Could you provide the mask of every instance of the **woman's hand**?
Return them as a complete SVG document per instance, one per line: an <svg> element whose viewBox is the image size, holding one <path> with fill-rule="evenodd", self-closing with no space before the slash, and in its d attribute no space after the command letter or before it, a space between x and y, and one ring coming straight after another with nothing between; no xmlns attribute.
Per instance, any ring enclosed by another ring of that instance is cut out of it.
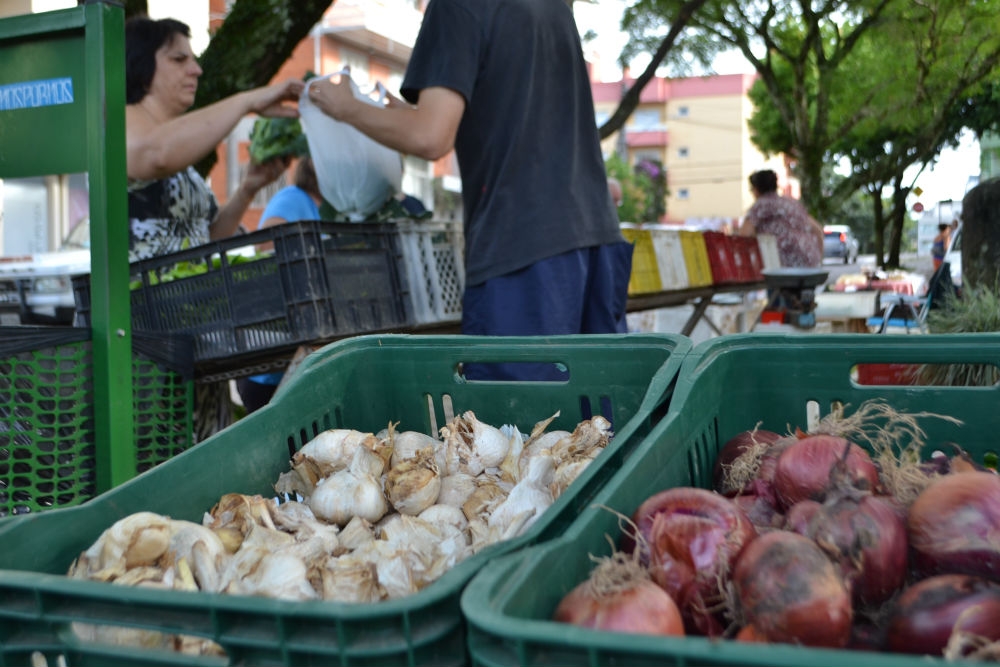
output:
<svg viewBox="0 0 1000 667"><path fill-rule="evenodd" d="M242 183L242 187L246 189L251 196L255 195L258 191L278 178L287 170L291 160L290 156L276 157L259 164L250 162L247 173Z"/></svg>
<svg viewBox="0 0 1000 667"><path fill-rule="evenodd" d="M261 116L277 118L281 117L290 118L297 118L299 115L296 107L285 104L285 102L297 102L306 85L303 81L295 79L285 81L250 91L254 96L251 105L251 110Z"/></svg>

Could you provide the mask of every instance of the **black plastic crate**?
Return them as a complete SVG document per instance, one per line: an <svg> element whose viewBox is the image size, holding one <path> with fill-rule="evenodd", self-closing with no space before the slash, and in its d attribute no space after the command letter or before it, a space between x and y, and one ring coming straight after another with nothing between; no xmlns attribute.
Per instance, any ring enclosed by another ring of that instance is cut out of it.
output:
<svg viewBox="0 0 1000 667"><path fill-rule="evenodd" d="M402 257L394 225L379 223L335 223L319 221L304 221L281 225L130 264L133 330L189 334L195 338L195 361L218 360L355 334L386 331L413 323L401 270ZM86 275L73 279L78 326L90 326L90 276ZM171 270L178 266L208 269L190 275L169 279ZM256 245L273 242L274 253L253 253Z"/></svg>

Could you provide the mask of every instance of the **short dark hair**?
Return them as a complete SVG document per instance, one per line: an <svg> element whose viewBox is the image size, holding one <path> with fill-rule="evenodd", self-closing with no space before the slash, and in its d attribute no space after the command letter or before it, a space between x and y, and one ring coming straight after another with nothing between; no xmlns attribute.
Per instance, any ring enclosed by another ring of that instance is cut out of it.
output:
<svg viewBox="0 0 1000 667"><path fill-rule="evenodd" d="M319 189L317 176L315 170L314 165L309 155L305 155L299 159L294 171L294 181L295 185L310 194L322 196Z"/></svg>
<svg viewBox="0 0 1000 667"><path fill-rule="evenodd" d="M178 34L190 39L190 29L187 24L171 18L154 20L146 16L136 16L128 20L125 25L126 104L134 104L140 102L149 91L156 69L156 53L162 47L173 42Z"/></svg>
<svg viewBox="0 0 1000 667"><path fill-rule="evenodd" d="M750 185L760 194L764 194L777 191L777 174L772 169L756 171L750 175L749 180Z"/></svg>
<svg viewBox="0 0 1000 667"><path fill-rule="evenodd" d="M951 226L950 224L946 223L939 223L938 225L938 229L939 231L943 231L950 228Z"/></svg>

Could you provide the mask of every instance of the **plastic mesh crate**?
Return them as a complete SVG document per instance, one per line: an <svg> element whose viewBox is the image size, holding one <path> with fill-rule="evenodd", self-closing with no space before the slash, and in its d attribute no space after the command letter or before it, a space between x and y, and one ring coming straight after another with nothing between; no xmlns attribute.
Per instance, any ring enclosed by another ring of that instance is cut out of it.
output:
<svg viewBox="0 0 1000 667"><path fill-rule="evenodd" d="M273 350L292 349L300 344L332 337L387 330L412 323L401 278L401 256L393 223L337 223L305 221L285 224L131 264L133 329L140 331L189 334L195 338L195 361L216 360ZM73 278L78 326L89 326L90 298L89 274ZM170 271L198 265L208 270L170 280ZM249 257L257 244L273 243L274 253Z"/></svg>
<svg viewBox="0 0 1000 667"><path fill-rule="evenodd" d="M698 637L662 638L597 631L549 621L561 597L588 576L594 564L587 555L604 556L611 551L604 535L620 536L619 520L599 504L630 516L646 498L664 489L682 486L710 487L715 456L730 437L755 426L783 433L797 425L808 426L811 411L818 417L828 414L836 404L845 404L849 414L867 400L881 398L897 410L912 413L925 411L960 418L964 426L937 419L920 419L929 452L950 441L958 443L981 462L996 451L1000 416L995 407L1000 399L1000 387L861 386L852 378L859 363L971 363L1000 364L1000 334L907 337L840 335L798 336L747 334L716 338L696 346L684 361L669 412L561 538L496 560L472 580L462 597L462 608L468 622L471 663L482 666L517 665L735 665L835 667L858 664L886 667L947 664L943 659L886 653L817 649L777 644L755 644Z"/></svg>
<svg viewBox="0 0 1000 667"><path fill-rule="evenodd" d="M681 234L681 230L668 228L663 225L647 225L654 249L662 290L682 290L690 286Z"/></svg>
<svg viewBox="0 0 1000 667"><path fill-rule="evenodd" d="M415 222L401 221L396 223L408 284L407 286L415 322L421 324L461 319L463 294L465 285L464 260L464 237L461 221L429 221Z"/></svg>
<svg viewBox="0 0 1000 667"><path fill-rule="evenodd" d="M327 346L307 357L267 406L174 459L78 508L16 518L0 528L0 543L20 546L0 551L0 664L24 664L35 649L44 653L52 665L62 654L69 664L218 664L178 654L109 648L75 639L69 623L126 624L208 638L222 646L231 665L461 665L467 663L464 627L458 601L465 583L493 557L561 534L668 410L679 365L690 348L689 340L678 335L650 334L518 338L384 335L360 336ZM224 492L273 494L273 484L288 467L290 455L324 429L349 428L375 432L398 420L398 429L435 433L451 416L469 410L488 424L512 423L524 430L560 411L549 429L566 429L597 413L611 419L615 435L605 450L523 536L494 545L457 565L440 579L411 597L368 605L289 601L138 588L67 579L58 575L114 521L142 509L198 522ZM553 362L566 367L567 379L556 382L468 382L459 375L459 363L498 362Z"/></svg>
<svg viewBox="0 0 1000 667"><path fill-rule="evenodd" d="M0 517L77 505L95 496L95 445L90 330L52 327L13 327L0 329ZM148 339L138 336L134 339L133 372L134 445L137 462L136 473L143 472L189 448L192 442L193 366L189 341L185 352L183 342Z"/></svg>
<svg viewBox="0 0 1000 667"><path fill-rule="evenodd" d="M656 255L650 232L633 223L621 223L621 231L625 239L633 244L632 266L628 288L628 295L658 292L662 290L662 286L659 274Z"/></svg>

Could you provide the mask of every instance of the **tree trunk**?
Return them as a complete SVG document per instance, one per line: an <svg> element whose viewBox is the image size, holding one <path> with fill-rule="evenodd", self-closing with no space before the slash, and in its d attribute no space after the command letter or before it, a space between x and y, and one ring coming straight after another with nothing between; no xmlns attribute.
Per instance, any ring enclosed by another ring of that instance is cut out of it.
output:
<svg viewBox="0 0 1000 667"><path fill-rule="evenodd" d="M215 34L199 60L204 72L200 79L194 108L206 106L238 92L268 84L288 58L299 43L321 19L334 0L237 0L223 24ZM214 151L197 165L198 171L205 176L217 160Z"/></svg>
<svg viewBox="0 0 1000 667"><path fill-rule="evenodd" d="M876 266L882 266L884 262L885 250L885 232L886 222L881 194L881 184L873 184L868 193L872 198L873 203L875 258L875 262Z"/></svg>
<svg viewBox="0 0 1000 667"><path fill-rule="evenodd" d="M995 178L979 184L968 192L963 199L962 218L962 284L996 291L1000 291L1000 178Z"/></svg>

